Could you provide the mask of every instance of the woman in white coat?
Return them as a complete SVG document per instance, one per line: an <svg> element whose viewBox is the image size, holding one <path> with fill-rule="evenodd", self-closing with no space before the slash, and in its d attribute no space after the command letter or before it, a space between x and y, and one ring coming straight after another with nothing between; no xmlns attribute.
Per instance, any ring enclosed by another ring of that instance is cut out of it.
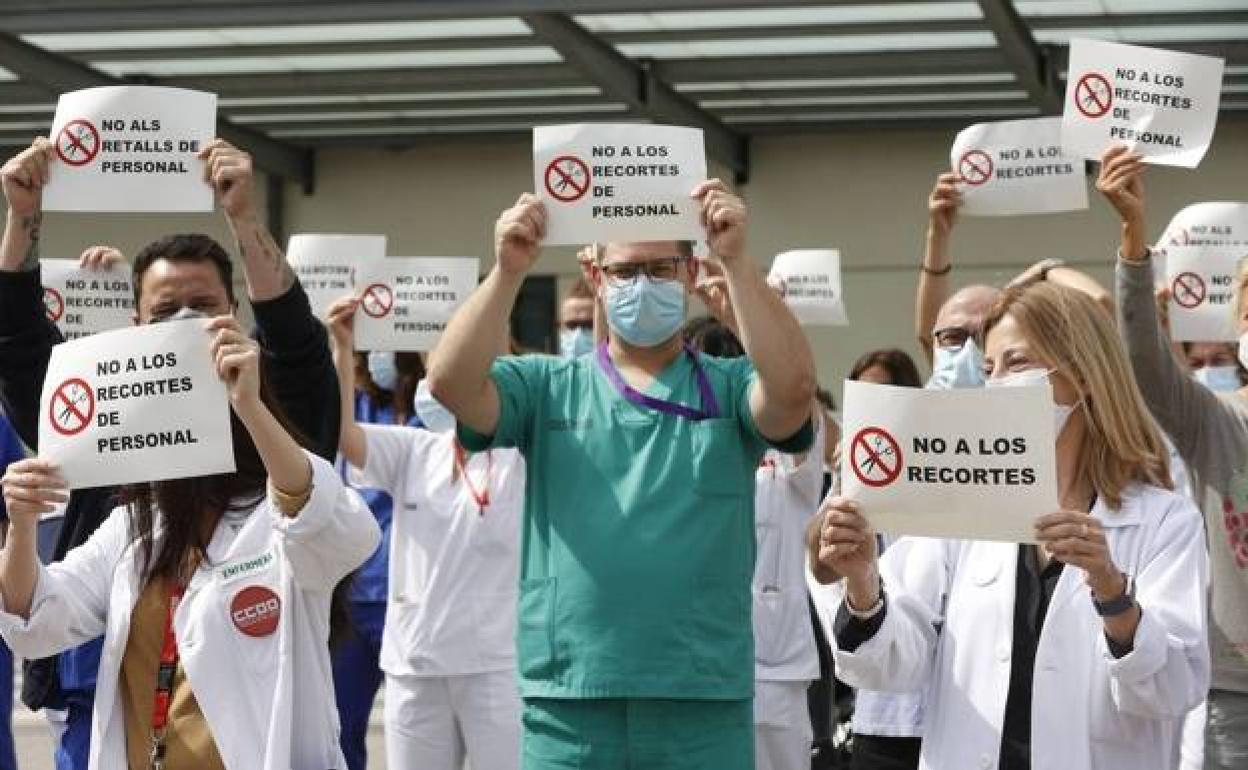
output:
<svg viewBox="0 0 1248 770"><path fill-rule="evenodd" d="M34 548L38 517L66 498L55 464L35 458L6 473L3 488L11 525L0 568L0 635L24 658L44 657L104 635L92 727L90 770L214 770L320 770L346 768L339 744L328 647L330 599L334 586L371 553L379 539L378 527L358 496L344 487L331 465L301 448L278 417L260 379L258 346L228 317L173 322L203 324L212 335L216 366L230 393L237 472L230 474L158 482L132 487L129 503L116 509L87 542L53 565L41 566Z"/></svg>
<svg viewBox="0 0 1248 770"><path fill-rule="evenodd" d="M346 297L331 306L328 316L343 403L339 450L350 466L353 483L385 490L394 500L390 539L389 595L380 659L385 678L385 721L387 756L390 767L426 770L461 770L466 757L475 769L517 770L521 755L521 712L514 642L519 575L520 525L524 502L524 460L516 449L501 449L467 454L454 435L455 418L431 397L424 382L417 387L415 410L427 429L357 423L349 403L354 387L352 320L359 300ZM500 350L505 349L505 338L500 332Z"/></svg>
<svg viewBox="0 0 1248 770"><path fill-rule="evenodd" d="M852 685L878 690L915 690L930 685L920 767L936 769L1162 770L1176 766L1181 719L1205 696L1210 667L1203 597L1207 567L1200 515L1189 500L1170 491L1165 447L1135 384L1109 315L1088 296L1046 282L1008 289L985 320L986 366L990 386L1051 383L1055 404L1059 498L1063 510L1036 519L1037 546L903 537L877 564L875 535L857 502L839 497L828 500L813 567L821 584L845 577L845 591L820 597L832 601L837 674Z"/></svg>

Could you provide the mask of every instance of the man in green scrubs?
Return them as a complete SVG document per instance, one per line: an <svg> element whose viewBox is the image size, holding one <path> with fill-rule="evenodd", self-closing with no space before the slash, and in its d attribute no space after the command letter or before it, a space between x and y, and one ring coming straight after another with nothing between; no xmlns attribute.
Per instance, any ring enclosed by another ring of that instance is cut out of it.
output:
<svg viewBox="0 0 1248 770"><path fill-rule="evenodd" d="M517 639L520 686L525 701L523 765L526 770L589 768L596 770L748 770L753 767L752 729L753 653L750 586L754 563L754 472L768 444L789 452L805 451L811 443L810 406L816 382L811 353L796 319L764 281L757 264L745 254L746 209L720 182L712 179L692 191L699 200L713 258L722 263L747 359L715 359L685 349L679 333L696 270L688 242L611 243L602 249L591 273L608 325L608 341L593 353L570 359L540 356L498 358L490 329L505 328L522 281L540 253L546 212L535 196L525 194L496 223L496 266L452 320L430 359L429 383L436 398L458 416L460 441L472 452L495 446L518 446L527 460L527 481Z"/></svg>

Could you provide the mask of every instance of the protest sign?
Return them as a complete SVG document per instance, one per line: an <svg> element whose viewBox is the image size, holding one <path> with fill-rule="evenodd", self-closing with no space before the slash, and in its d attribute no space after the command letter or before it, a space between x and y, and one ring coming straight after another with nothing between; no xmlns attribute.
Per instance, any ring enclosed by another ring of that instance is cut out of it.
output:
<svg viewBox="0 0 1248 770"><path fill-rule="evenodd" d="M1001 216L1081 210L1088 208L1083 159L1066 154L1061 147L1061 117L1042 118L975 124L961 131L956 137L951 152L951 167L962 179L959 189L963 197L962 213L973 216Z"/></svg>
<svg viewBox="0 0 1248 770"><path fill-rule="evenodd" d="M894 536L911 535L1033 543L1035 517L1058 510L1053 401L1049 387L1016 387L939 390L908 388L849 381L845 382L842 469L843 495L860 502L863 512L877 530Z"/></svg>
<svg viewBox="0 0 1248 770"><path fill-rule="evenodd" d="M386 235L295 234L290 238L286 254L287 260L298 277L309 298L313 311L319 319L325 320L329 306L335 301L354 292L354 267L362 262L384 258L386 250Z"/></svg>
<svg viewBox="0 0 1248 770"><path fill-rule="evenodd" d="M777 289L793 313L802 325L848 325L842 290L840 252L834 249L804 249L785 252L776 256L768 276L768 283Z"/></svg>
<svg viewBox="0 0 1248 770"><path fill-rule="evenodd" d="M1166 265L1168 252L1175 247L1200 247L1209 253L1236 252L1242 257L1248 256L1248 202L1202 202L1187 206L1175 214L1153 248L1153 264L1156 281L1162 286L1168 271Z"/></svg>
<svg viewBox="0 0 1248 770"><path fill-rule="evenodd" d="M1176 341L1234 341L1239 339L1234 308L1237 269L1241 258L1239 252L1222 247L1185 245L1169 247L1166 258L1166 284L1170 289L1169 321L1172 339Z"/></svg>
<svg viewBox="0 0 1248 770"><path fill-rule="evenodd" d="M1211 143L1218 115L1224 62L1220 58L1092 40L1076 39L1071 40L1061 138L1067 153L1096 160L1112 145L1123 144L1142 154L1147 162L1196 168Z"/></svg>
<svg viewBox="0 0 1248 770"><path fill-rule="evenodd" d="M354 338L357 350L406 351L428 351L432 349L454 312L477 286L479 262L476 258L440 258L389 258L362 263L356 267L356 290L361 302L354 319Z"/></svg>
<svg viewBox="0 0 1248 770"><path fill-rule="evenodd" d="M128 327L133 323L134 312L130 270L125 264L106 270L80 268L78 260L60 259L45 259L40 262L45 310L48 319L57 325L68 341L100 332Z"/></svg>
<svg viewBox="0 0 1248 770"><path fill-rule="evenodd" d="M534 128L534 189L547 208L546 244L581 244L593 242L691 240L705 239L698 202L689 195L706 177L706 164L702 130L693 128L640 124L575 124Z"/></svg>
<svg viewBox="0 0 1248 770"><path fill-rule="evenodd" d="M213 210L214 190L203 178L203 164L196 155L215 138L216 94L174 88L147 86L110 86L65 93L59 99L51 131L56 157L50 168L49 184L43 189L43 207L45 211L144 212L202 212Z"/></svg>
<svg viewBox="0 0 1248 770"><path fill-rule="evenodd" d="M212 338L202 318L112 330L53 347L41 398L39 430L40 456L57 462L72 489L227 473L235 470L227 389L217 374L210 350Z"/></svg>

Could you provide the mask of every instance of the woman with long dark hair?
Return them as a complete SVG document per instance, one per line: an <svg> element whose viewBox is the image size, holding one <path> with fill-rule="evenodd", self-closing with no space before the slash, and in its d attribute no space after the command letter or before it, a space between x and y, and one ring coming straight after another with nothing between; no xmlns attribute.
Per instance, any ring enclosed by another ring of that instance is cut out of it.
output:
<svg viewBox="0 0 1248 770"><path fill-rule="evenodd" d="M58 563L43 567L36 557L34 535L38 518L67 497L55 464L41 459L22 462L2 480L11 525L0 568L0 634L24 657L46 656L104 634L92 729L91 767L99 770L221 768L228 770L320 770L343 767L329 663L330 598L335 585L370 554L380 537L375 522L356 494L345 488L330 464L303 449L289 431L261 379L258 345L243 335L233 316L175 321L206 325L217 369L230 394L236 472L136 485L91 538Z"/></svg>

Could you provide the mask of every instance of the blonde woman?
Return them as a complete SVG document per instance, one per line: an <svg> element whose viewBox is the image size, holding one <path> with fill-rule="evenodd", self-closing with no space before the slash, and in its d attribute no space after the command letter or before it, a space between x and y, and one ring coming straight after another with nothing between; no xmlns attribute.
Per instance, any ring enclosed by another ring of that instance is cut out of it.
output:
<svg viewBox="0 0 1248 770"><path fill-rule="evenodd" d="M1203 698L1210 674L1202 593L1207 567L1199 514L1189 500L1171 492L1164 444L1147 413L1106 310L1080 292L1045 282L1007 289L985 319L985 367L989 386L1050 384L1058 430L1056 453L1061 510L1036 519L1037 546L904 537L877 561L875 535L857 502L836 496L825 503L813 569L820 584L845 577L845 592L823 591L817 601L833 602L835 653L838 675L851 685L878 690L915 690L930 685L920 768L1061 768L1065 770L1161 770L1175 765L1182 717Z"/></svg>
<svg viewBox="0 0 1248 770"><path fill-rule="evenodd" d="M1154 300L1151 252L1147 247L1142 158L1119 146L1106 152L1096 186L1120 215L1122 226L1117 272L1120 327L1135 374L1148 407L1189 464L1195 481L1193 488L1203 497L1212 573L1212 638L1213 678L1209 699L1205 747L1206 768L1217 770L1248 767L1248 389L1221 394L1213 392L1191 376L1173 356L1168 335L1159 318ZM1238 285L1237 332L1248 337L1248 270L1241 269ZM1248 359L1248 344L1242 336L1237 353L1241 362Z"/></svg>

